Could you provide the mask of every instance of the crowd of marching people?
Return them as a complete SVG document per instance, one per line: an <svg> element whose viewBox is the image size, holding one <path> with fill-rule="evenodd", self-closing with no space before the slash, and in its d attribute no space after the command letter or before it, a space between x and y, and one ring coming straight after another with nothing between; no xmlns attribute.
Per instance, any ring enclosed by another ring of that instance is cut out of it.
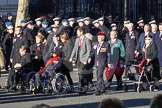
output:
<svg viewBox="0 0 162 108"><path fill-rule="evenodd" d="M71 76L73 69L73 63L75 63L78 69L78 79L80 87L84 87L90 84L93 84L93 68L95 65L96 69L97 85L95 90L95 94L99 95L105 92L105 90L111 86L113 77L115 74L117 81L117 86L116 90L122 89L122 77L124 70L124 65L129 66L134 63L135 59L140 57L147 60L153 67L153 79L155 82L155 89L159 91L159 81L161 78L160 74L162 70L162 56L161 52L162 46L162 23L157 24L155 20L153 20L147 24L141 18L137 23L137 28L133 23L129 21L124 21L122 26L114 21L111 15L107 17L101 17L95 20L90 19L90 17L80 18L66 18L58 16L54 17L52 21L49 21L48 17L42 16L38 18L33 21L29 19L22 19L20 25L14 28L14 23L12 20L12 14L8 13L7 18L4 22L4 26L1 30L0 40L1 52L2 57L4 54L4 59L1 59L0 61L4 61L4 65L0 67L4 69L9 72L7 84L7 89L16 89L20 76L17 71L21 68L21 71L32 71L39 72L35 74L36 80L37 89L39 89L39 80L42 74L43 73L39 73L40 69L45 66L47 62L51 57L55 57L57 59L61 59L61 68L58 69L66 76L68 81L69 85L73 86L73 81ZM106 75L106 82L104 79L104 75ZM104 74L105 68L106 70L106 74ZM86 90L81 93L86 93Z"/></svg>

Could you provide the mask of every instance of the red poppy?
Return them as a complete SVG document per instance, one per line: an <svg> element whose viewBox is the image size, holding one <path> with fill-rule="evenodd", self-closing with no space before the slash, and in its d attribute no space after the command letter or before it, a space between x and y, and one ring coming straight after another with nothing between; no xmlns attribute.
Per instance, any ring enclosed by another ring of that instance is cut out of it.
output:
<svg viewBox="0 0 162 108"><path fill-rule="evenodd" d="M40 51L42 49L39 47L37 47L37 51Z"/></svg>
<svg viewBox="0 0 162 108"><path fill-rule="evenodd" d="M104 48L104 45L102 45L101 48Z"/></svg>

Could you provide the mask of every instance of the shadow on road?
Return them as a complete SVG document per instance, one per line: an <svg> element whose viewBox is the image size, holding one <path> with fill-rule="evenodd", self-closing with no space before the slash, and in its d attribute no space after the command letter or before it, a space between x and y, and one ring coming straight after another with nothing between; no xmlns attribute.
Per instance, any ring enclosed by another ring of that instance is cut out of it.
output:
<svg viewBox="0 0 162 108"><path fill-rule="evenodd" d="M100 102L96 102L92 103L88 103L78 104L73 105L59 106L52 106L52 108L97 108L99 103Z"/></svg>
<svg viewBox="0 0 162 108"><path fill-rule="evenodd" d="M144 106L149 105L151 99L147 98L142 98L144 99L138 98L140 99L133 99L123 100L124 105L127 105L125 106L130 108L131 107L140 107Z"/></svg>
<svg viewBox="0 0 162 108"><path fill-rule="evenodd" d="M81 95L77 93L68 94L56 95L47 95L39 94L35 96L36 95L28 94L24 94L18 93L16 94L5 94L1 95L0 93L0 104L15 103L19 102L23 102L38 101L49 100L56 99L65 98L72 97L76 97L81 96L84 97L82 96L92 95L92 93L88 93L84 95Z"/></svg>
<svg viewBox="0 0 162 108"><path fill-rule="evenodd" d="M124 100L123 102L126 108L127 108L130 107L128 108L135 107L143 107L147 105L149 105L150 101L150 99L127 99L129 100ZM93 103L88 103L78 104L72 105L58 106L52 106L52 108L98 108L99 102L95 102Z"/></svg>

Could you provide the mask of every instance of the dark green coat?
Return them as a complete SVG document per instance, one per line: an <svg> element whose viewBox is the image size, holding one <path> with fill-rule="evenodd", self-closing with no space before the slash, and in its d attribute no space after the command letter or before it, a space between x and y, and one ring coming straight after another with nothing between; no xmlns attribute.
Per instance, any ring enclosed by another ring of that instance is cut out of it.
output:
<svg viewBox="0 0 162 108"><path fill-rule="evenodd" d="M110 45L111 50L110 53L111 51L110 60L110 64L112 64L116 63L120 61L123 61L124 63L125 59L125 49L123 43L120 39L116 39L116 40L113 44L110 39L108 42Z"/></svg>

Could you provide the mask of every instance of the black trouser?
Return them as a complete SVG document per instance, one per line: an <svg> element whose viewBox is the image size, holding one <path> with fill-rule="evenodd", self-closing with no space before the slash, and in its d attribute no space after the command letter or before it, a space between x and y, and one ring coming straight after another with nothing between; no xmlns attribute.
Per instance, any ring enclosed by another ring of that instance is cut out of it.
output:
<svg viewBox="0 0 162 108"><path fill-rule="evenodd" d="M88 85L88 82L86 78L85 79L85 74L79 74L79 83L80 87L84 87L84 86Z"/></svg>
<svg viewBox="0 0 162 108"><path fill-rule="evenodd" d="M122 86L122 76L116 76L117 84L117 86ZM111 83L114 75L108 80L108 83Z"/></svg>
<svg viewBox="0 0 162 108"><path fill-rule="evenodd" d="M7 84L8 83L7 85L10 87L13 86L17 87L15 86L19 83L20 73L17 71L16 73L15 69L11 69L9 72L8 80Z"/></svg>
<svg viewBox="0 0 162 108"><path fill-rule="evenodd" d="M6 71L10 70L8 69L8 65L10 65L11 68L10 57L10 52L6 52L5 57L5 67Z"/></svg>
<svg viewBox="0 0 162 108"><path fill-rule="evenodd" d="M162 79L162 66L160 66L160 75Z"/></svg>
<svg viewBox="0 0 162 108"><path fill-rule="evenodd" d="M86 65L83 64L83 62L82 64L78 58L77 65L79 78L79 83L80 87L84 87L84 86L88 85L88 82L85 76L86 74Z"/></svg>
<svg viewBox="0 0 162 108"><path fill-rule="evenodd" d="M70 70L66 67L64 65L60 68L62 68L62 72L61 73L66 76L69 84L72 85L73 85L73 82L70 74Z"/></svg>
<svg viewBox="0 0 162 108"><path fill-rule="evenodd" d="M97 81L99 81L103 80L103 75L105 68L105 66L97 66L96 69Z"/></svg>
<svg viewBox="0 0 162 108"><path fill-rule="evenodd" d="M39 88L41 85L41 81L42 73L38 72L35 74L35 85L36 89L40 89Z"/></svg>
<svg viewBox="0 0 162 108"><path fill-rule="evenodd" d="M97 83L96 87L96 91L104 91L105 87L104 89L104 84L103 75L105 68L105 66L100 66L102 65L98 66L97 65L96 69Z"/></svg>
<svg viewBox="0 0 162 108"><path fill-rule="evenodd" d="M35 74L35 85L36 89L39 89L42 85L41 86L43 78L45 78L49 79L53 77L54 76L52 76L47 72L42 72L44 73L38 72Z"/></svg>

